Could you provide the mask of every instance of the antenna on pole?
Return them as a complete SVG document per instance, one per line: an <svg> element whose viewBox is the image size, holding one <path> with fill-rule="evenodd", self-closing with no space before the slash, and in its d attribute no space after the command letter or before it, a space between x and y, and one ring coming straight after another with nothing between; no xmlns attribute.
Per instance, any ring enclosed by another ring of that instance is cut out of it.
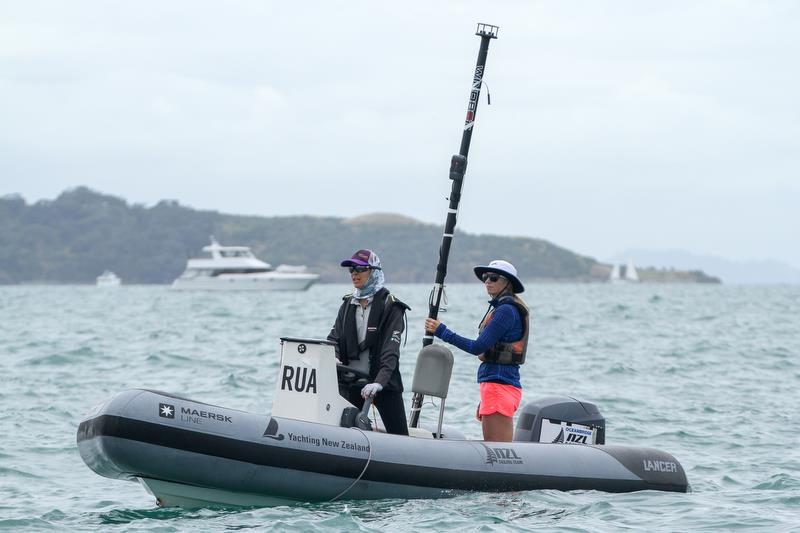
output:
<svg viewBox="0 0 800 533"><path fill-rule="evenodd" d="M478 23L475 35L483 37L487 37L491 39L496 39L498 35L499 27L493 25L482 23Z"/></svg>

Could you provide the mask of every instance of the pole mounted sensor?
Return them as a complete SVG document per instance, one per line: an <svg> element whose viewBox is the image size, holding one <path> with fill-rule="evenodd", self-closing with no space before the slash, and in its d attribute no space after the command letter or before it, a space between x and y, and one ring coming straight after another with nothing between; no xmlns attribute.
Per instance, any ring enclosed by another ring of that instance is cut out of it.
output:
<svg viewBox="0 0 800 533"><path fill-rule="evenodd" d="M476 35L483 37L493 38L496 39L499 31L499 27L493 25L482 23L477 23Z"/></svg>

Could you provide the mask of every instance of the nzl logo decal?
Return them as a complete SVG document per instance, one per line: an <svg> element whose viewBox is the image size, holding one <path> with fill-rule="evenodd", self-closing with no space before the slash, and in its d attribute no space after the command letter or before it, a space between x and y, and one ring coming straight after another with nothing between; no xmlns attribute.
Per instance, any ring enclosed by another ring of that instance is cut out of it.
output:
<svg viewBox="0 0 800 533"><path fill-rule="evenodd" d="M486 463L491 465L498 464L524 464L524 462L517 454L513 448L491 448L482 443L482 445L485 449L487 454Z"/></svg>
<svg viewBox="0 0 800 533"><path fill-rule="evenodd" d="M587 435L579 435L574 433L570 433L567 435L566 442L568 443L583 444L587 444Z"/></svg>
<svg viewBox="0 0 800 533"><path fill-rule="evenodd" d="M307 367L296 367L285 365L282 372L281 390L284 390L317 394L317 386L316 369L313 368L309 370Z"/></svg>

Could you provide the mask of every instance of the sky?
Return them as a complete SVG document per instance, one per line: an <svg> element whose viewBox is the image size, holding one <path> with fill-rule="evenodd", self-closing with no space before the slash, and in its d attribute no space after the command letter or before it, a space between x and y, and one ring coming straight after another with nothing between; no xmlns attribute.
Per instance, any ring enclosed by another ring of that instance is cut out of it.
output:
<svg viewBox="0 0 800 533"><path fill-rule="evenodd" d="M792 1L466 1L346 2L198 1L12 0L0 3L0 195L19 193L29 202L55 198L66 189L82 185L144 205L171 198L187 206L233 214L353 216L376 212L400 213L429 223L444 224L450 187L449 160L459 149L470 86L480 40L474 33L478 21L499 26L499 39L491 41L457 226L472 233L538 237L601 260L628 248L677 249L735 260L772 259L800 267L800 68L800 3Z"/></svg>

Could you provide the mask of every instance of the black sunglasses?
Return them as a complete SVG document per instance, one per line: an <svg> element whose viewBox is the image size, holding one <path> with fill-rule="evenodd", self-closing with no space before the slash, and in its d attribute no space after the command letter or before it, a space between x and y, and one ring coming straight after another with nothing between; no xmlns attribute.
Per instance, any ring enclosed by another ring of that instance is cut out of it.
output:
<svg viewBox="0 0 800 533"><path fill-rule="evenodd" d="M504 277L494 273L484 273L481 277L481 281L485 282L488 280L492 282L496 282L500 280L501 279L505 279Z"/></svg>
<svg viewBox="0 0 800 533"><path fill-rule="evenodd" d="M349 272L352 273L361 273L365 272L369 270L381 270L381 268L379 267L367 266L350 266L349 268Z"/></svg>

